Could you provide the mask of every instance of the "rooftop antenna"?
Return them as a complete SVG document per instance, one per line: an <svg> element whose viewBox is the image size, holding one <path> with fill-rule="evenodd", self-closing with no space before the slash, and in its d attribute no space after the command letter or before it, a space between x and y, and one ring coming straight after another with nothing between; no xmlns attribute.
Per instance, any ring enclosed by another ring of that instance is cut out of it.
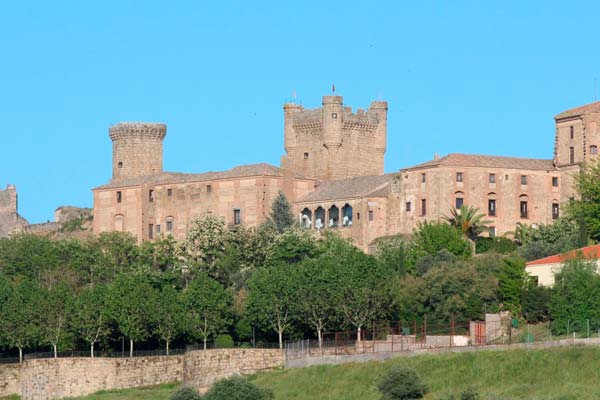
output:
<svg viewBox="0 0 600 400"><path fill-rule="evenodd" d="M332 84L332 93L335 93L335 84Z"/></svg>

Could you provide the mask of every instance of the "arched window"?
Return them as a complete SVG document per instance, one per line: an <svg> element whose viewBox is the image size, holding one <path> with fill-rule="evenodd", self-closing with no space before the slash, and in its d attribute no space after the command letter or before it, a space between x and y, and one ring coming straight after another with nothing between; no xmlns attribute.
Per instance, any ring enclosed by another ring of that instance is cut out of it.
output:
<svg viewBox="0 0 600 400"><path fill-rule="evenodd" d="M329 208L328 213L328 226L331 228L337 228L339 224L339 208L334 205L333 205Z"/></svg>
<svg viewBox="0 0 600 400"><path fill-rule="evenodd" d="M496 210L497 206L496 201L496 194L492 192L488 194L488 216L496 216Z"/></svg>
<svg viewBox="0 0 600 400"><path fill-rule="evenodd" d="M166 218L166 227L167 233L172 233L174 229L174 218L170 216Z"/></svg>
<svg viewBox="0 0 600 400"><path fill-rule="evenodd" d="M598 153L598 149L596 145L591 145L590 148L590 154L593 155L597 155Z"/></svg>
<svg viewBox="0 0 600 400"><path fill-rule="evenodd" d="M301 226L305 228L310 229L312 226L312 211L308 208L304 208L301 213Z"/></svg>
<svg viewBox="0 0 600 400"><path fill-rule="evenodd" d="M528 199L527 195L522 195L519 197L520 205L520 217L523 218L528 218Z"/></svg>
<svg viewBox="0 0 600 400"><path fill-rule="evenodd" d="M315 211L315 228L318 229L322 229L325 225L325 211L320 205Z"/></svg>
<svg viewBox="0 0 600 400"><path fill-rule="evenodd" d="M114 230L119 232L123 232L124 230L124 216L120 214L114 216Z"/></svg>
<svg viewBox="0 0 600 400"><path fill-rule="evenodd" d="M459 191L455 192L455 207L456 209L460 209L464 204L464 194L462 191Z"/></svg>
<svg viewBox="0 0 600 400"><path fill-rule="evenodd" d="M559 204L558 200L554 199L552 202L552 219L555 220L559 219Z"/></svg>
<svg viewBox="0 0 600 400"><path fill-rule="evenodd" d="M345 204L343 208L342 209L342 226L346 227L351 226L352 226L353 211L352 206L348 205L350 204Z"/></svg>

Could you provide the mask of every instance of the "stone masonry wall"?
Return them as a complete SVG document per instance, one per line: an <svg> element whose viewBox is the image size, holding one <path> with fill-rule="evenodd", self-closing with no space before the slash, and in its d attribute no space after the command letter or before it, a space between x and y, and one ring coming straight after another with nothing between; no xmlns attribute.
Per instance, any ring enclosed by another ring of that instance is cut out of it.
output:
<svg viewBox="0 0 600 400"><path fill-rule="evenodd" d="M277 349L270 350L258 349L221 349L217 350L195 351L186 354L184 370L184 384L200 389L206 388L212 385L217 380L239 374L243 375L252 374L262 370L266 370L284 366L284 356L282 351Z"/></svg>
<svg viewBox="0 0 600 400"><path fill-rule="evenodd" d="M18 395L20 392L20 366L17 364L0 364L0 398L12 395Z"/></svg>

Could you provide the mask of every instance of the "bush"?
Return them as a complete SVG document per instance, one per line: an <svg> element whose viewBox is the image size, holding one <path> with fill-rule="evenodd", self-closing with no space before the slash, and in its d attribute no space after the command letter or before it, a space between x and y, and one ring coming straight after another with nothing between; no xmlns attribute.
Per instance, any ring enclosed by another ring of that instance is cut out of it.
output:
<svg viewBox="0 0 600 400"><path fill-rule="evenodd" d="M171 400L200 400L201 398L199 394L192 388L190 387L185 386L180 388L177 392L175 392L171 398Z"/></svg>
<svg viewBox="0 0 600 400"><path fill-rule="evenodd" d="M202 398L204 400L269 400L273 399L273 393L269 390L260 388L246 379L238 376L235 376L230 378L218 381Z"/></svg>
<svg viewBox="0 0 600 400"><path fill-rule="evenodd" d="M383 395L383 400L398 400L421 399L427 391L427 388L418 373L413 369L400 365L393 365L387 372L379 384L378 389Z"/></svg>
<svg viewBox="0 0 600 400"><path fill-rule="evenodd" d="M218 335L215 339L215 348L224 349L229 348L233 348L234 346L234 342L232 337L228 334L220 334L222 335Z"/></svg>
<svg viewBox="0 0 600 400"><path fill-rule="evenodd" d="M507 238L503 237L481 237L476 240L476 253L479 254L490 252L493 252L501 254L509 254L517 250L517 245L511 240Z"/></svg>
<svg viewBox="0 0 600 400"><path fill-rule="evenodd" d="M479 400L480 398L479 393L472 389L467 389L467 390L461 393L460 397L457 398L455 395L450 395L439 400Z"/></svg>

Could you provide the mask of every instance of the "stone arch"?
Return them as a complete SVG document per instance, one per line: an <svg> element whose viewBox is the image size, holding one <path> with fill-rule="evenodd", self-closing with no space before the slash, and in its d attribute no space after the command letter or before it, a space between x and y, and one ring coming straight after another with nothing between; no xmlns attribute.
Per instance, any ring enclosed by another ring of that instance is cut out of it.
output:
<svg viewBox="0 0 600 400"><path fill-rule="evenodd" d="M315 228L320 229L322 229L325 225L325 211L323 207L319 206L315 211L314 213L315 221Z"/></svg>
<svg viewBox="0 0 600 400"><path fill-rule="evenodd" d="M301 221L301 226L305 228L310 229L312 226L312 218L313 214L311 210L307 207L306 207L301 211L301 215L300 217Z"/></svg>
<svg viewBox="0 0 600 400"><path fill-rule="evenodd" d="M124 230L124 217L122 214L118 214L114 216L114 230L119 232L123 232Z"/></svg>
<svg viewBox="0 0 600 400"><path fill-rule="evenodd" d="M328 222L327 220L328 225L327 226L331 228L337 228L339 225L339 221L340 217L339 208L335 205L333 205L329 208L328 213Z"/></svg>
<svg viewBox="0 0 600 400"><path fill-rule="evenodd" d="M342 207L342 226L346 227L351 226L352 226L353 221L353 209L351 205L347 203Z"/></svg>

